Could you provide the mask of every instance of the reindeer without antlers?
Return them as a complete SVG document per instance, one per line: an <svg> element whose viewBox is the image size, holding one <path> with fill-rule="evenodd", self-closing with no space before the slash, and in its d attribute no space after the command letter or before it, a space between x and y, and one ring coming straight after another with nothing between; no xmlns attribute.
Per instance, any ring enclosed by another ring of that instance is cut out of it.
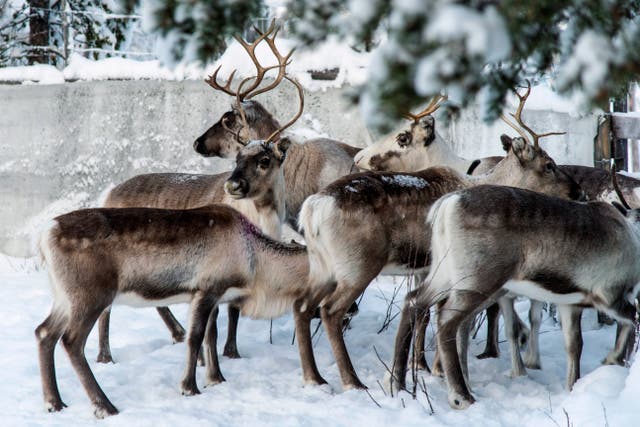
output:
<svg viewBox="0 0 640 427"><path fill-rule="evenodd" d="M411 121L409 129L394 134L362 150L355 156L354 160L359 169L378 171L413 172L435 166L445 166L453 168L459 173L463 173L480 175L489 171L503 157L489 157L473 162L456 155L436 130L433 115L447 99L447 96L438 95L432 99L422 111L416 114L408 113L404 116Z"/></svg>
<svg viewBox="0 0 640 427"><path fill-rule="evenodd" d="M214 175L200 175L180 173L167 173L139 175L115 187L108 196L104 207L146 207L176 209L189 209L213 203L225 203L237 209L266 234L275 239L281 238L281 228L286 216L285 209L284 179L282 166L291 143L287 138L276 139L280 133L293 124L302 114L304 102L302 87L296 80L288 76L283 77L295 86L299 99L299 109L290 121L276 129L264 140L258 140L245 144L237 156L237 164L233 172ZM229 305L229 320L227 341L224 348L224 355L233 358L240 357L237 348L236 336L239 313L233 305ZM99 323L99 362L112 362L109 342L109 327L110 309L101 316ZM158 312L171 332L174 341L183 341L185 330L166 307L159 307ZM240 88L251 79L247 78L240 84Z"/></svg>
<svg viewBox="0 0 640 427"><path fill-rule="evenodd" d="M263 79L267 70L279 67L279 72L274 81L262 89L252 92L231 88L235 70L224 84L218 82L218 69L205 81L214 89L230 95L235 100L231 110L223 114L221 118L194 142L194 150L204 156L214 156L233 159L242 147L239 136L243 135L245 139L264 139L280 126L276 119L257 101L251 98L274 88L283 80L282 70L290 62L291 54L283 55L278 52L275 43L277 30L273 21L268 30L260 35L251 46L237 37L238 42L243 46L256 66L265 72L258 73ZM325 138L315 138L291 146L283 166L284 174L287 222L295 228L298 214L303 201L310 195L315 193L340 177L356 171L352 158L360 149L337 141ZM257 44L262 41L266 42L280 64L272 67L262 67L256 57L255 51Z"/></svg>
<svg viewBox="0 0 640 427"><path fill-rule="evenodd" d="M425 226L427 212L425 208L431 205L441 196L455 190L485 183L498 183L506 185L523 186L540 191L563 195L568 198L577 198L581 196L579 188L570 178L555 169L553 161L544 151L528 144L521 138L516 138L512 151L488 174L473 179L448 168L430 168L414 173L382 173L366 172L345 177L333 183L319 193L308 198L303 204L300 215L300 223L304 231L309 253L311 293L322 296L321 316L339 368L344 388L364 388L352 365L342 336L341 319L349 305L365 290L371 280L381 272L410 273L425 271L429 266L430 238ZM427 321L420 316L421 323Z"/></svg>
<svg viewBox="0 0 640 427"><path fill-rule="evenodd" d="M256 318L274 318L293 308L302 367L306 377L320 374L307 371L315 368L309 324L316 302L308 302L308 256L304 246L282 243L269 238L237 210L222 204L214 204L194 209L182 210L143 208L103 208L79 210L55 218L52 227L41 235L39 249L48 270L53 291L52 313L36 328L44 403L50 412L62 410L64 406L57 384L55 372L54 349L60 339L93 406L95 415L100 418L118 413L97 382L84 355L86 339L97 318L106 308L115 303L155 306L181 302L191 302L186 364L180 387L184 395L199 394L196 382L196 361L199 349L204 339L207 364L204 383L211 385L224 381L219 367L216 346L218 304L227 302L235 305L246 315Z"/></svg>
<svg viewBox="0 0 640 427"><path fill-rule="evenodd" d="M580 375L580 357L582 349L580 314L583 306L597 307L615 318L622 324L616 345L618 351L623 354L632 335L636 310L634 304L640 293L640 211L614 207L604 202L579 203L520 189L481 185L444 196L430 210L428 220L431 227L431 244L434 268L425 282L405 303L405 307L412 305L414 310L426 310L436 303L438 315L438 347L447 384L449 405L457 409L464 409L475 402L468 385L464 356L468 338L469 323L476 312L506 290L538 300L546 300L559 304L568 358L567 381L569 389Z"/></svg>

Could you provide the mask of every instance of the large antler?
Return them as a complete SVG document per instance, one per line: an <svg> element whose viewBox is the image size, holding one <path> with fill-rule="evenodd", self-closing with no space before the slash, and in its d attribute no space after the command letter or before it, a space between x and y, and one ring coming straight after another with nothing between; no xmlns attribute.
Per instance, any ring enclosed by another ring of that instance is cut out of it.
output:
<svg viewBox="0 0 640 427"><path fill-rule="evenodd" d="M235 38L245 50L256 67L257 73L252 84L243 91L240 86L234 91L231 87L234 76L237 70L233 70L224 86L218 82L217 78L222 65L217 68L212 75L204 80L213 88L223 92L240 100L241 102L254 96L265 92L274 88L280 83L284 76L286 71L286 66L290 64L290 58L293 53L293 49L286 55L282 55L278 50L275 43L275 38L279 30L276 25L273 19L268 29L263 33L255 27L253 28L259 35L254 42L249 43L237 36ZM256 56L256 48L263 40L267 43L278 62L278 65L265 67L261 65ZM273 83L259 90L252 93L262 82L267 72L275 68L279 69L278 74Z"/></svg>
<svg viewBox="0 0 640 427"><path fill-rule="evenodd" d="M271 142L281 133L296 122L302 114L304 107L304 94L303 89L299 82L294 78L285 75L284 78L291 82L296 88L298 93L299 99L299 110L290 121L283 125L278 129L271 134L264 142Z"/></svg>
<svg viewBox="0 0 640 427"><path fill-rule="evenodd" d="M433 113L440 108L441 105L448 99L448 95L438 95L433 97L429 103L424 110L416 114L409 113L405 113L404 116L408 119L415 121L413 122L418 122L422 118Z"/></svg>
<svg viewBox="0 0 640 427"><path fill-rule="evenodd" d="M513 90L520 101L515 114L510 112L510 114L522 128L519 128L508 120L503 114L500 115L501 119L520 134L525 140L530 141L524 133L522 129L526 130L531 136L533 140L533 144L536 148L539 147L539 139L545 137L555 135L563 135L567 132L550 132L542 134L538 134L525 124L521 116L525 103L531 92L531 86L530 81L527 81L527 88L524 95L521 95L517 90Z"/></svg>

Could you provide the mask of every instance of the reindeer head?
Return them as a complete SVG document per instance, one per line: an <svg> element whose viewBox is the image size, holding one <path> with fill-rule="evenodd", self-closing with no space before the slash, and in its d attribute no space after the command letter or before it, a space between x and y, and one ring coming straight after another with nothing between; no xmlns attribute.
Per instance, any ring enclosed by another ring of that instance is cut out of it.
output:
<svg viewBox="0 0 640 427"><path fill-rule="evenodd" d="M437 166L435 162L431 165L430 158L434 150L433 143L439 137L435 129L435 120L432 115L447 98L439 96L434 98L424 110L416 115L409 113L405 116L412 121L408 129L398 133L364 149L355 156L354 162L360 169L378 171L412 172L430 166Z"/></svg>
<svg viewBox="0 0 640 427"><path fill-rule="evenodd" d="M286 66L290 64L290 59L293 49L286 55L281 55L275 44L275 39L280 28L276 28L274 19L266 32L262 33L254 27L259 36L253 43L249 43L239 37L235 37L249 55L257 70L256 76L244 79L234 91L231 86L236 70L229 75L227 83L223 85L216 80L221 66L205 81L213 88L234 97L236 101L231 110L226 112L217 122L195 141L193 145L195 151L205 156L215 156L232 159L238 154L245 141L265 139L280 127L277 121L264 108L259 102L250 100L255 96L273 89L286 77ZM261 65L256 56L256 48L262 41L266 43L278 61L278 65L268 66ZM277 68L279 72L273 82L263 87L259 88L267 72ZM252 79L252 82L245 87Z"/></svg>
<svg viewBox="0 0 640 427"><path fill-rule="evenodd" d="M528 189L560 197L576 200L584 200L584 194L579 185L569 176L559 168L551 157L541 148L528 143L523 137L511 138L502 134L501 139L504 147L508 149L506 157L497 164L489 174L492 183Z"/></svg>
<svg viewBox="0 0 640 427"><path fill-rule="evenodd" d="M291 142L287 137L276 140L284 130L292 125L302 114L304 106L304 96L302 87L296 80L288 76L283 77L293 83L297 90L299 98L299 110L289 122L272 132L270 136L264 140L255 140L245 144L238 138L243 147L237 155L235 168L231 175L225 183L225 192L235 198L257 198L266 194L279 186L284 187L283 176L281 166L285 159L287 149L291 146ZM242 112L243 121L247 121Z"/></svg>
<svg viewBox="0 0 640 427"><path fill-rule="evenodd" d="M242 140L259 140L265 138L276 130L280 126L276 119L257 101L253 100L241 102L241 107L244 112L248 127L243 127L241 113L236 105L232 105L231 109L223 114L221 118L194 142L194 150L205 157L220 157L233 160L243 147Z"/></svg>
<svg viewBox="0 0 640 427"><path fill-rule="evenodd" d="M273 189L278 183L278 179L283 180L281 166L285 159L287 150L292 142L287 138L282 138L275 142L256 140L242 147L236 158L236 166L224 186L225 192L234 198L257 198L263 196Z"/></svg>

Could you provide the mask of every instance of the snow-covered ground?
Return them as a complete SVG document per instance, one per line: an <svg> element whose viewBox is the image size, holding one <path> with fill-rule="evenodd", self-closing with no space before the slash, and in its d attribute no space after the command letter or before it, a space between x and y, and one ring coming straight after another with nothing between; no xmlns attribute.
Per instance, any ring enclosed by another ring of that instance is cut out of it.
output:
<svg viewBox="0 0 640 427"><path fill-rule="evenodd" d="M364 391L343 391L326 337L321 330L317 336L315 350L320 371L332 388L303 387L296 345L291 345L293 322L289 315L273 322L273 344L269 344L269 322L241 319L238 341L242 360L221 359L221 367L228 382L214 387L202 388L202 367L198 372L202 394L194 397L182 397L177 386L182 374L185 352L184 344L172 345L168 332L153 309L135 309L119 306L112 311L111 342L116 364L102 365L94 362L97 352L97 336L94 330L88 341L86 353L96 377L108 396L121 412L118 416L99 421L94 419L91 406L63 350L58 346L56 353L57 374L62 398L70 406L59 413L47 414L42 401L34 329L47 315L51 299L47 276L33 260L10 258L0 254L0 300L4 301L0 323L0 364L2 371L0 385L0 426L37 426L108 425L127 426L226 425L323 426L329 425L372 426L410 425L449 426L566 426L569 422L575 426L637 426L637 398L640 394L640 364L636 363L629 368L600 365L600 361L613 345L614 327L588 328L593 323L586 318L582 364L583 377L570 394L564 387L565 359L561 332L551 319L545 318L541 334L542 371L530 371L527 377L510 379L507 344L501 344L502 357L494 360L470 360L471 385L478 402L465 412L449 409L443 380L423 375L433 409L432 413L425 395L419 391L416 401L403 392L397 397L386 396L376 382L384 377L385 369L374 353L374 346L385 362L390 361L397 317L385 332L378 334L395 287L402 288L396 300L400 301L405 288L401 280L385 277L377 279L364 294L358 314L346 334L347 345L361 379L368 385L371 397ZM484 346L482 330L471 346L472 353L478 354ZM186 320L186 306L175 306L174 311L180 320ZM430 326L427 340L433 349L433 330ZM226 316L221 314L220 329L226 331ZM528 303L518 302L518 311L525 313ZM428 361L434 352L428 351Z"/></svg>

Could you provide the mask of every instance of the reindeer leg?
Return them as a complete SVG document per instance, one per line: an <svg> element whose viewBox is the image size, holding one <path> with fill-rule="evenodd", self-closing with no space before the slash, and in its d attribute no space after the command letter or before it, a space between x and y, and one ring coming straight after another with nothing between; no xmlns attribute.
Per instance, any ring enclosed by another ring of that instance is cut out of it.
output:
<svg viewBox="0 0 640 427"><path fill-rule="evenodd" d="M156 307L157 311L163 321L169 330L172 336L173 342L176 343L183 342L185 337L185 329L178 321L174 316L168 307Z"/></svg>
<svg viewBox="0 0 640 427"><path fill-rule="evenodd" d="M485 350L480 354L476 356L478 359L491 358L495 358L499 357L498 335L499 333L499 320L500 310L499 305L496 303L490 306L486 311L487 327L487 336Z"/></svg>
<svg viewBox="0 0 640 427"><path fill-rule="evenodd" d="M305 384L321 385L327 383L320 374L315 361L313 350L310 327L311 320L314 316L315 308L318 304L308 305L306 301L301 299L295 301L293 309L295 328L303 376L303 380Z"/></svg>
<svg viewBox="0 0 640 427"><path fill-rule="evenodd" d="M402 390L406 388L406 379L407 365L412 338L412 331L419 334L419 330L415 326L417 314L419 310L415 307L416 303L415 296L419 290L413 290L407 294L405 298L400 321L396 335L394 347L394 357L391 369L389 383L389 388L392 392Z"/></svg>
<svg viewBox="0 0 640 427"><path fill-rule="evenodd" d="M217 351L217 318L219 310L217 306L210 311L205 332L205 343L204 348L206 363L205 387L211 385L218 384L225 381L220 369Z"/></svg>
<svg viewBox="0 0 640 427"><path fill-rule="evenodd" d="M236 359L241 358L237 348L237 343L236 338L240 311L235 307L229 304L228 309L228 328L227 339L224 348L223 355L229 358Z"/></svg>
<svg viewBox="0 0 640 427"><path fill-rule="evenodd" d="M562 305L558 305L558 311L560 315L565 343L565 347L567 354L567 389L571 390L576 381L580 378L580 361L583 344L580 324L582 312L582 308L574 306Z"/></svg>
<svg viewBox="0 0 640 427"><path fill-rule="evenodd" d="M468 388L464 376L458 354L457 343L457 338L459 326L474 309L472 302L472 298L466 298L460 297L456 291L452 291L446 301L438 303L438 337L437 341L443 368L448 385L448 398L450 406L455 409L464 409L471 405L475 401Z"/></svg>
<svg viewBox="0 0 640 427"><path fill-rule="evenodd" d="M415 338L414 340L413 357L414 361L413 362L416 368L420 370L425 370L430 373L430 370L425 355L425 349L426 331L430 318L429 308L425 308L416 313L416 323L414 329L414 334Z"/></svg>
<svg viewBox="0 0 640 427"><path fill-rule="evenodd" d="M69 356L71 363L94 407L94 414L98 419L117 414L118 410L109 400L97 382L91 370L84 354L84 349L88 335L100 315L104 311L102 307L90 311L88 307L84 306L85 307L72 309L72 315L65 332L62 336L62 343Z"/></svg>
<svg viewBox="0 0 640 427"><path fill-rule="evenodd" d="M113 363L113 360L110 348L109 335L110 316L111 308L109 307L100 315L98 323L99 347L99 352L97 358L97 363Z"/></svg>
<svg viewBox="0 0 640 427"><path fill-rule="evenodd" d="M515 318L517 317L513 308L514 299L508 296L504 296L498 299L498 303L503 315L505 330L507 338L509 343L512 369L511 370L511 376L514 377L526 375L526 371L520 354L520 350L517 331L514 325L516 322Z"/></svg>
<svg viewBox="0 0 640 427"><path fill-rule="evenodd" d="M342 321L345 313L349 307L357 297L363 290L362 287L349 287L339 284L337 288L333 293L330 298L321 309L321 317L331 345L340 373L344 389L366 389L366 387L358 378L347 351L343 336L342 327ZM370 282L365 280L365 286Z"/></svg>
<svg viewBox="0 0 640 427"><path fill-rule="evenodd" d="M615 346L601 363L607 365L617 365L624 366L625 361L630 358L633 348L633 336L634 330L633 323L622 323L618 320L617 325Z"/></svg>
<svg viewBox="0 0 640 427"><path fill-rule="evenodd" d="M193 395L201 393L197 387L195 375L197 361L211 311L215 308L217 301L213 295L198 290L191 301L190 314L189 330L187 338L187 354L185 370L180 386L183 395Z"/></svg>
<svg viewBox="0 0 640 427"><path fill-rule="evenodd" d="M475 317L475 312L461 322L456 333L456 344L458 352L458 356L462 370L463 376L468 389L471 390L469 379L468 362L468 349L473 320Z"/></svg>
<svg viewBox="0 0 640 427"><path fill-rule="evenodd" d="M542 316L543 303L539 301L531 300L531 304L529 312L529 320L531 326L527 350L524 359L525 366L530 369L541 369L539 346L539 333L541 324Z"/></svg>
<svg viewBox="0 0 640 427"><path fill-rule="evenodd" d="M61 410L66 407L61 398L57 384L55 371L54 354L55 345L62 335L65 325L64 314L58 312L54 309L49 316L36 328L35 333L38 344L39 361L44 400L46 409L50 412L56 412Z"/></svg>

